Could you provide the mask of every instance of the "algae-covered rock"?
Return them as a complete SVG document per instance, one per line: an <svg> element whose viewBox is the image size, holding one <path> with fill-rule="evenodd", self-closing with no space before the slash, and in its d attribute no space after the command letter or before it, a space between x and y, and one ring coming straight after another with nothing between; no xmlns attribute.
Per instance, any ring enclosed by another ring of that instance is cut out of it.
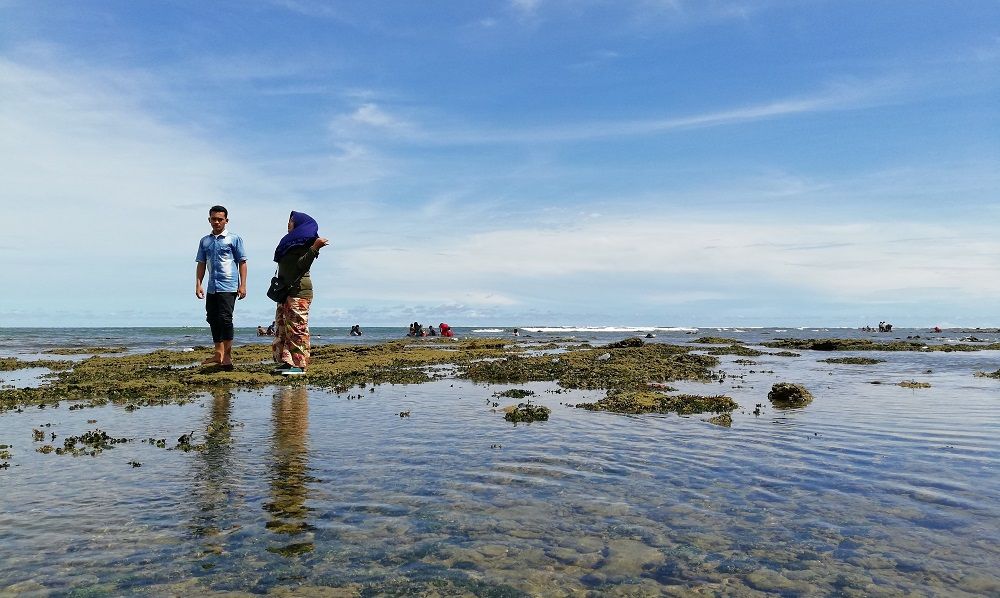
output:
<svg viewBox="0 0 1000 598"><path fill-rule="evenodd" d="M23 369L42 367L48 368L55 371L68 369L73 366L73 362L62 360L45 360L23 361L16 358L0 358L0 371L11 371Z"/></svg>
<svg viewBox="0 0 1000 598"><path fill-rule="evenodd" d="M763 343L766 347L823 351L892 351L961 352L991 350L1000 350L1000 343L983 344L979 345L957 344L926 344L921 342L907 341L877 341L869 339L779 339Z"/></svg>
<svg viewBox="0 0 1000 598"><path fill-rule="evenodd" d="M708 351L708 354L717 356L722 355L732 355L746 357L756 357L766 354L762 351L738 344L734 344L726 347L719 347L713 348Z"/></svg>
<svg viewBox="0 0 1000 598"><path fill-rule="evenodd" d="M717 413L734 411L739 405L728 396L704 396L683 394L679 395L669 395L652 390L630 391L610 391L607 396L595 402L577 404L576 407L594 411L604 411L631 414L675 412L682 415L710 412Z"/></svg>
<svg viewBox="0 0 1000 598"><path fill-rule="evenodd" d="M494 393L493 397L504 398L509 398L520 399L535 395L534 391L523 389L510 389L506 391Z"/></svg>
<svg viewBox="0 0 1000 598"><path fill-rule="evenodd" d="M700 337L689 341L690 343L705 344L725 344L727 345L742 344L741 340L721 337L706 336L704 337Z"/></svg>
<svg viewBox="0 0 1000 598"><path fill-rule="evenodd" d="M812 402L813 398L810 392L802 385L791 383L775 383L768 395L769 400L776 408L788 408L803 407Z"/></svg>
<svg viewBox="0 0 1000 598"><path fill-rule="evenodd" d="M899 387L900 386L906 388L914 389L923 388L930 388L931 384L930 383L908 380L897 383Z"/></svg>
<svg viewBox="0 0 1000 598"><path fill-rule="evenodd" d="M679 380L710 381L712 368L719 363L715 357L689 354L687 348L664 344L647 344L641 347L616 349L610 353L603 348L575 349L559 355L556 359L547 355L540 356L510 355L497 360L473 361L461 366L460 375L476 382L515 384L533 381L556 381L565 388L588 389L639 389L651 382L665 382ZM605 354L609 355L608 359L597 360Z"/></svg>
<svg viewBox="0 0 1000 598"><path fill-rule="evenodd" d="M636 337L632 337L608 344L604 347L608 349L631 348L642 347L645 343L641 338Z"/></svg>
<svg viewBox="0 0 1000 598"><path fill-rule="evenodd" d="M843 357L841 358L831 358L820 360L818 361L822 362L834 364L869 365L872 365L885 362L885 360L865 357Z"/></svg>
<svg viewBox="0 0 1000 598"><path fill-rule="evenodd" d="M509 406L504 408L505 414L505 420L516 423L524 422L545 421L549 420L550 409L546 407L538 405L534 405L529 402L521 403L515 406Z"/></svg>
<svg viewBox="0 0 1000 598"><path fill-rule="evenodd" d="M729 413L725 413L708 419L707 422L717 426L726 427L731 427L732 423L732 417Z"/></svg>
<svg viewBox="0 0 1000 598"><path fill-rule="evenodd" d="M62 355L106 354L121 353L127 352L128 348L119 346L115 347L106 347L94 346L90 347L84 346L78 346L76 347L59 347L43 351L47 354Z"/></svg>

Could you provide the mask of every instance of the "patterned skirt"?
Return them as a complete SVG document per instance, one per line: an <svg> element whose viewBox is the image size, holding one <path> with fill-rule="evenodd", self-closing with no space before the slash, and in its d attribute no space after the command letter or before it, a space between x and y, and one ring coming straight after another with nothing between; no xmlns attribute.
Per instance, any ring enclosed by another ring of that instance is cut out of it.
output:
<svg viewBox="0 0 1000 598"><path fill-rule="evenodd" d="M308 327L308 319L310 300L294 297L288 297L285 302L277 306L275 318L275 337L272 343L273 358L276 363L285 363L304 369L308 366L310 354L310 335Z"/></svg>

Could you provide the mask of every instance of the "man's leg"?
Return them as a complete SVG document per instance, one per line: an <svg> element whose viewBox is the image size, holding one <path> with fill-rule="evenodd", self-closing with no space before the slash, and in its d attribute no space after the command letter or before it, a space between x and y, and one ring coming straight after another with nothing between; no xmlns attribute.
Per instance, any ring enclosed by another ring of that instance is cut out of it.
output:
<svg viewBox="0 0 1000 598"><path fill-rule="evenodd" d="M236 299L236 293L220 293L219 308L220 335L219 342L216 347L216 352L222 365L232 365L231 351L234 336L233 319L233 315Z"/></svg>
<svg viewBox="0 0 1000 598"><path fill-rule="evenodd" d="M214 346L214 352L213 356L204 360L202 364L221 364L224 354L224 349L221 337L222 329L220 319L220 297L218 293L208 293L206 296L206 319L210 326L212 334Z"/></svg>

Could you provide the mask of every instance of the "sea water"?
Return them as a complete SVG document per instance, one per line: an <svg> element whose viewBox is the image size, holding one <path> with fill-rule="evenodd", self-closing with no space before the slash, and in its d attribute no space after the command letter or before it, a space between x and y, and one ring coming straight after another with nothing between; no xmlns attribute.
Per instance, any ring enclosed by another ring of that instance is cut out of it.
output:
<svg viewBox="0 0 1000 598"><path fill-rule="evenodd" d="M0 471L0 592L19 595L110 594L301 593L340 590L345 594L534 595L651 595L697 591L711 595L998 595L1000 560L1000 418L997 414L1000 381L973 375L1000 368L1000 352L866 353L888 361L870 367L818 362L832 354L800 351L800 357L720 357L725 382L676 384L685 392L730 395L741 404L729 429L709 424L706 416L622 415L584 411L570 405L600 397L601 391L559 392L554 382L517 385L535 392L534 401L553 409L549 422L513 425L493 406L509 385L480 385L448 378L425 384L354 388L340 394L307 386L207 394L188 404L125 410L119 407L28 409L0 414L0 445L9 445L9 467ZM184 349L207 344L201 329L3 330L0 335L6 354L36 355L53 346L89 345ZM907 330L881 335L844 330L796 329L662 329L652 342L686 343L701 335L725 336L753 343L779 337L915 337L930 343L957 343L971 332ZM39 445L97 428L131 440L93 457L36 453ZM641 329L521 330L518 343L569 337L597 344L641 333ZM806 384L816 399L806 408L778 411L766 401L767 390L779 380ZM373 329L352 340L345 329L317 329L318 342L368 342L402 337L406 330ZM188 433L205 449L186 452L173 447ZM497 332L459 329L459 336L509 336L510 327ZM252 330L240 330L237 343L261 342ZM902 389L901 380L927 381L931 388ZM167 449L141 441L165 438ZM45 442L34 441L32 429L45 433Z"/></svg>

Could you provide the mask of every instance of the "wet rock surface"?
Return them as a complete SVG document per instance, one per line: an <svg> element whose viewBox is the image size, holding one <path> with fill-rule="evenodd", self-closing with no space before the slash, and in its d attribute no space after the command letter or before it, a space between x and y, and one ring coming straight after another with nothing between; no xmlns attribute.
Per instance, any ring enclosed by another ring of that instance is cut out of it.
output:
<svg viewBox="0 0 1000 598"><path fill-rule="evenodd" d="M644 391L620 391L611 391L604 399L593 402L576 404L575 407L595 411L605 411L624 414L663 413L673 412L683 415L711 412L716 413L733 411L740 406L731 398L723 395L709 396L692 395L688 394L670 395L660 392L648 390Z"/></svg>
<svg viewBox="0 0 1000 598"><path fill-rule="evenodd" d="M192 383L188 399L90 395L78 401L20 403L4 417L21 419L13 435L0 427L0 441L15 443L5 469L0 446L0 488L31 470L55 500L49 512L86 520L65 545L42 538L10 549L8 592L59 595L77 584L91 594L119 595L440 596L795 596L994 595L996 544L980 523L997 512L990 492L980 492L970 472L985 465L982 435L946 430L956 407L947 406L934 447L912 444L913 430L905 427L914 404L929 405L955 387L951 401L961 401L969 389L946 384L958 377L988 393L996 384L924 362L932 356L892 356L878 371L886 385L871 388L849 368L817 367L812 356L796 361L759 358L781 378L802 382L816 393L816 408L798 412L748 411L776 378L760 375L732 359L703 369L705 376L677 377L669 386L654 379L675 353L642 347L579 347L576 342L542 358L564 362L567 380L595 386L574 388L554 377L513 387L471 383L462 373L468 365L532 356L518 347L459 349L439 361L423 359L421 342L403 345L416 359L368 355L380 376L426 377L420 384L373 384L374 373L353 363L341 367L355 376L331 375L317 383L269 378L264 386L242 386L224 372L201 371L192 358L156 380ZM692 393L733 395L745 407L718 417L601 416L568 407L645 390L658 391L655 399ZM500 404L536 397L554 409L548 425L505 426L493 404L508 391L528 393ZM71 459L54 456L66 439L91 433L104 454ZM892 385L925 369L934 366L934 392L904 392ZM28 530L45 512L23 510L24 485L4 515ZM301 415L278 393L308 390L311 421ZM706 424L727 415L736 425L724 430ZM797 467L788 454L809 455L809 462ZM356 356L331 351L323 360ZM226 408L230 388L238 408ZM126 434L132 442L110 444Z"/></svg>
<svg viewBox="0 0 1000 598"><path fill-rule="evenodd" d="M813 398L812 394L803 386L799 384L789 383L775 383L768 394L768 399L776 408L792 408L803 407L812 402Z"/></svg>
<svg viewBox="0 0 1000 598"><path fill-rule="evenodd" d="M842 357L840 358L831 358L819 360L821 362L833 364L865 365L873 365L886 362L882 359L859 357Z"/></svg>
<svg viewBox="0 0 1000 598"><path fill-rule="evenodd" d="M961 352L991 350L1000 350L1000 343L979 344L975 345L961 344L932 344L920 342L893 340L880 341L868 339L777 339L762 343L765 347L777 348L822 351L888 351Z"/></svg>
<svg viewBox="0 0 1000 598"><path fill-rule="evenodd" d="M520 403L515 406L509 406L504 409L504 419L508 421L516 423L523 422L548 421L551 410L544 406L534 405L529 402L524 403Z"/></svg>

